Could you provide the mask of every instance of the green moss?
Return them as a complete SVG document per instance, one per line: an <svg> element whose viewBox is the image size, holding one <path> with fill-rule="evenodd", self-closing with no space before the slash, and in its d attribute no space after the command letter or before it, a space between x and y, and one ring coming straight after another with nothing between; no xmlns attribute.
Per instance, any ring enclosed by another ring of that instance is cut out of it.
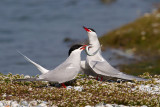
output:
<svg viewBox="0 0 160 107"><path fill-rule="evenodd" d="M155 75L156 74L160 75L160 61L158 60L143 60L143 61L132 63L134 64L124 65L120 65L121 71L122 71L128 74L135 75L140 75L146 72L150 73L151 75Z"/></svg>
<svg viewBox="0 0 160 107"><path fill-rule="evenodd" d="M101 43L105 47L110 47L126 49L134 49L135 52L142 55L148 55L146 56L156 55L160 55L160 13L156 12L158 13L153 13L142 17L129 24L126 25L118 29L112 31L99 38L99 39Z"/></svg>

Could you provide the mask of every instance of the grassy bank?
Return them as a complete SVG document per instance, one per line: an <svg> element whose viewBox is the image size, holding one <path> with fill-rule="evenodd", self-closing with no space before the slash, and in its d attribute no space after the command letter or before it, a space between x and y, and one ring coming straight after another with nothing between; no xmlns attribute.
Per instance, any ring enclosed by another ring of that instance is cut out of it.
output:
<svg viewBox="0 0 160 107"><path fill-rule="evenodd" d="M139 62L133 63L135 64L126 65L122 65L121 68L123 71L131 74L135 74L136 75L141 74L144 72L149 72L152 74L160 74L160 10L158 10L148 14L150 13L148 13L143 16L139 18L133 22L123 26L122 27L112 31L99 38L101 43L105 47L110 47L115 48L122 49L125 51L129 50L131 51L142 58L143 60Z"/></svg>

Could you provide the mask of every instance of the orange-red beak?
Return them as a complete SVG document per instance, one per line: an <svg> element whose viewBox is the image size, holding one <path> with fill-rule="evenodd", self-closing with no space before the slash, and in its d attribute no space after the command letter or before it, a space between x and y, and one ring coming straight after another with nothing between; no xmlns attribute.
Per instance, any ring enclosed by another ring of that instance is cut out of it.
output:
<svg viewBox="0 0 160 107"><path fill-rule="evenodd" d="M89 45L84 45L79 49L84 50L86 47L87 46Z"/></svg>
<svg viewBox="0 0 160 107"><path fill-rule="evenodd" d="M89 29L84 26L83 27L87 32L91 32Z"/></svg>

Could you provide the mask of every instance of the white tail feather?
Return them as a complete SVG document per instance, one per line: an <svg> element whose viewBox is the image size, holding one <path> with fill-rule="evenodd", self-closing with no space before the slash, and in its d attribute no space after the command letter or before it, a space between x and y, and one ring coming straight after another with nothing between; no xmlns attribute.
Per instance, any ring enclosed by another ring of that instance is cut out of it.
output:
<svg viewBox="0 0 160 107"><path fill-rule="evenodd" d="M48 72L49 70L46 69L40 65L36 63L30 59L26 56L21 53L21 52L17 50L17 52L21 54L25 59L37 67L38 70L43 74Z"/></svg>

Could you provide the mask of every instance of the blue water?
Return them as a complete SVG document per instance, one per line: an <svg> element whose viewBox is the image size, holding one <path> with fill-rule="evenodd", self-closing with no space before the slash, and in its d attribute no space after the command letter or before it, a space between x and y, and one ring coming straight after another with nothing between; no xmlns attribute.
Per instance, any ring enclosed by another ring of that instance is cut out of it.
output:
<svg viewBox="0 0 160 107"><path fill-rule="evenodd" d="M102 0L1 0L0 3L0 72L6 74L10 72L14 74L23 74L36 75L40 73L34 66L26 61L21 55L17 53L16 49L20 50L24 54L41 65L48 69L52 69L65 60L68 54L68 44L63 41L66 37L81 41L87 39L87 35L82 27L83 25L89 27L94 28L99 36L118 27L134 20L146 12L151 12L154 8L153 4L160 0L116 0L109 4L100 2ZM110 54L104 51L103 55L106 59L110 58Z"/></svg>

